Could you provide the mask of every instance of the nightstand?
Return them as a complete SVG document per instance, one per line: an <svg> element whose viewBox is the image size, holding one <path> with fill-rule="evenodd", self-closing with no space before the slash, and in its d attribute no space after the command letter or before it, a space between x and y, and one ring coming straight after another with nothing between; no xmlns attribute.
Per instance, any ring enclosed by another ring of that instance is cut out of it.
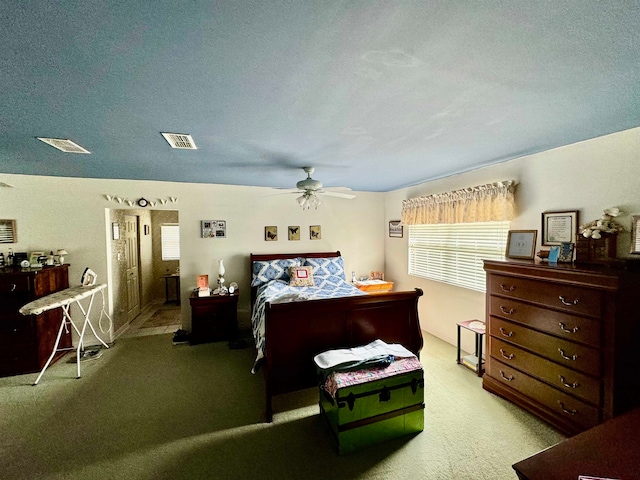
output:
<svg viewBox="0 0 640 480"><path fill-rule="evenodd" d="M191 320L192 324L190 336L190 345L225 340L235 340L237 336L237 307L239 295L239 290L233 294L221 295L213 295L206 297L199 297L193 292L189 298L191 309Z"/></svg>

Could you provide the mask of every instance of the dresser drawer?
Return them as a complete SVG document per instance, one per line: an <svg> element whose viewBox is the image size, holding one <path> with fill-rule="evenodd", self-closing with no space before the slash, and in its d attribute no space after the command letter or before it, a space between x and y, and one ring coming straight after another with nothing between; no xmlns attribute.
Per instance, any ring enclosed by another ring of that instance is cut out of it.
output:
<svg viewBox="0 0 640 480"><path fill-rule="evenodd" d="M602 292L598 290L565 284L533 280L522 278L491 274L489 278L489 294L524 300L557 309L580 314L589 315L597 318L601 318L602 300Z"/></svg>
<svg viewBox="0 0 640 480"><path fill-rule="evenodd" d="M21 345L34 342L35 334L36 333L35 328L34 321L31 317L13 318L16 314L4 318L0 318L0 350L6 349L8 346Z"/></svg>
<svg viewBox="0 0 640 480"><path fill-rule="evenodd" d="M533 330L521 325L503 320L496 317L490 317L489 328L490 335L502 340L524 348L562 365L597 377L601 376L600 365L600 350L564 340Z"/></svg>
<svg viewBox="0 0 640 480"><path fill-rule="evenodd" d="M0 294L4 299L6 295L21 294L32 291L32 284L31 277L24 275L4 275L0 277Z"/></svg>
<svg viewBox="0 0 640 480"><path fill-rule="evenodd" d="M490 337L489 354L494 358L505 364L518 369L547 383L567 393L597 406L601 404L600 382L598 378L593 378L555 363L494 337Z"/></svg>
<svg viewBox="0 0 640 480"><path fill-rule="evenodd" d="M583 429L588 429L598 424L600 420L600 414L599 409L569 395L505 364L492 359L492 377L508 386L518 391L539 403L556 414L562 416Z"/></svg>
<svg viewBox="0 0 640 480"><path fill-rule="evenodd" d="M491 295L489 301L489 314L507 319L511 321L527 325L531 327L569 340L587 344L596 347L601 347L601 322L594 319L569 314L536 306L508 298Z"/></svg>

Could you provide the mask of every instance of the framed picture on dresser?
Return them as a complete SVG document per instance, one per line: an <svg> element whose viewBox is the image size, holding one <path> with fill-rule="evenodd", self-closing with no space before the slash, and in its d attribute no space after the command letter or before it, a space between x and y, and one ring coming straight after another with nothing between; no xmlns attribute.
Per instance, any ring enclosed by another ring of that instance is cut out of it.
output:
<svg viewBox="0 0 640 480"><path fill-rule="evenodd" d="M510 230L508 233L506 257L514 259L533 259L537 235L537 230Z"/></svg>

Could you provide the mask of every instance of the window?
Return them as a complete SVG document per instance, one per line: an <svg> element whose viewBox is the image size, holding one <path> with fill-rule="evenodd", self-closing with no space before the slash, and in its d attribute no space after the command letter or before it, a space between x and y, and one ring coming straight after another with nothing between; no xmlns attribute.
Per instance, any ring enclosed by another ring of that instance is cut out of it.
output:
<svg viewBox="0 0 640 480"><path fill-rule="evenodd" d="M180 260L180 239L179 226L176 224L163 224L161 227L161 238L162 260L166 261L173 260Z"/></svg>
<svg viewBox="0 0 640 480"><path fill-rule="evenodd" d="M483 259L504 259L509 226L509 221L496 221L490 222L447 224L409 225L409 270L408 274L482 292L486 291L486 275L483 269Z"/></svg>

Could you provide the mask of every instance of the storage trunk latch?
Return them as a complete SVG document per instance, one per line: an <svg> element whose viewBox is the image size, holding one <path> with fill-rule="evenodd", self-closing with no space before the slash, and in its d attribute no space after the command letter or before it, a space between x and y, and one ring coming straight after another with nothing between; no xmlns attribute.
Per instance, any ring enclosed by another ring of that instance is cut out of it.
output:
<svg viewBox="0 0 640 480"><path fill-rule="evenodd" d="M386 402L390 400L391 398L391 392L385 385L380 392L379 397L379 402Z"/></svg>

